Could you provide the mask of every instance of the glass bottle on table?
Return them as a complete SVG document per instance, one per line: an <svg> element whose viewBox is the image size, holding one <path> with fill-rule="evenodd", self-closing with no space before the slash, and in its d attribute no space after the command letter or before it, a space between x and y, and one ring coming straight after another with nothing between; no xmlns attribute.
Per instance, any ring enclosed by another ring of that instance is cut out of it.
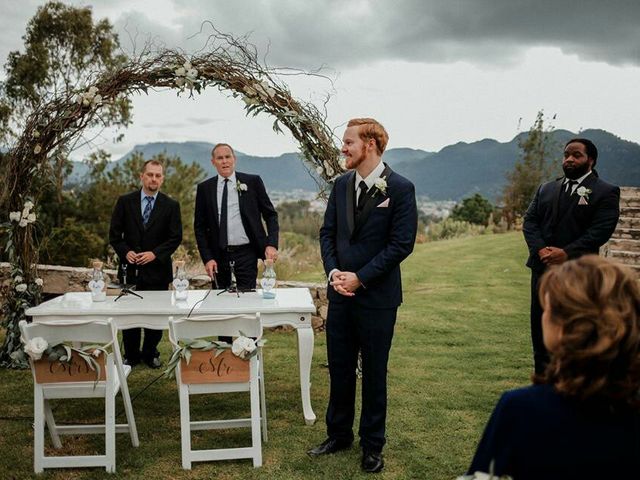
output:
<svg viewBox="0 0 640 480"><path fill-rule="evenodd" d="M275 288L276 286L276 275L273 260L267 258L264 262L265 267L260 282L262 289L262 297L266 299L274 299L276 296Z"/></svg>
<svg viewBox="0 0 640 480"><path fill-rule="evenodd" d="M102 270L103 266L103 262L97 260L92 263L93 268L92 277L88 285L91 292L92 301L97 302L106 301L106 284L104 280L104 275Z"/></svg>
<svg viewBox="0 0 640 480"><path fill-rule="evenodd" d="M172 283L175 290L175 300L186 300L188 297L188 292L189 282L187 278L184 261L176 261L175 266L174 279Z"/></svg>

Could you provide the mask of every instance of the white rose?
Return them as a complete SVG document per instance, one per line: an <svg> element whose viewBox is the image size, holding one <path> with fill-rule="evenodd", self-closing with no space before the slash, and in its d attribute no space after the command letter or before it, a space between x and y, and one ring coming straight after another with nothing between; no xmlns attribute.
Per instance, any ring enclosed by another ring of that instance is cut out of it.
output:
<svg viewBox="0 0 640 480"><path fill-rule="evenodd" d="M188 70L192 69L192 65L189 60L186 60L184 64L183 65L184 70L188 71Z"/></svg>
<svg viewBox="0 0 640 480"><path fill-rule="evenodd" d="M232 353L237 356L244 359L250 354L255 351L257 347L254 340L248 337L240 336L233 341L232 348Z"/></svg>
<svg viewBox="0 0 640 480"><path fill-rule="evenodd" d="M20 275L16 275L18 276L14 277L14 283L20 283L24 280L23 279Z"/></svg>
<svg viewBox="0 0 640 480"><path fill-rule="evenodd" d="M90 97L94 97L97 93L98 92L98 88L94 86L91 86L88 90L88 92L87 92Z"/></svg>
<svg viewBox="0 0 640 480"><path fill-rule="evenodd" d="M10 221L12 221L19 222L21 217L21 212L19 211L9 212L9 217Z"/></svg>
<svg viewBox="0 0 640 480"><path fill-rule="evenodd" d="M41 152L42 148L40 144L36 144L36 146L34 148L34 154L39 154Z"/></svg>
<svg viewBox="0 0 640 480"><path fill-rule="evenodd" d="M186 76L192 79L195 79L198 75L198 70L194 68L191 69L186 72Z"/></svg>
<svg viewBox="0 0 640 480"><path fill-rule="evenodd" d="M28 200L24 203L24 208L30 210L34 207L34 203L32 201Z"/></svg>
<svg viewBox="0 0 640 480"><path fill-rule="evenodd" d="M34 223L36 220L36 214L34 213L30 213L27 217L27 222L32 223Z"/></svg>
<svg viewBox="0 0 640 480"><path fill-rule="evenodd" d="M248 189L247 185L243 183L241 183L240 186L240 190L243 191L247 191Z"/></svg>
<svg viewBox="0 0 640 480"><path fill-rule="evenodd" d="M27 226L29 222L28 221L26 218L21 218L19 222L19 226L24 228L25 227Z"/></svg>
<svg viewBox="0 0 640 480"><path fill-rule="evenodd" d="M185 68L181 67L179 67L179 68L174 71L176 72L174 72L176 76L184 76L186 72Z"/></svg>
<svg viewBox="0 0 640 480"><path fill-rule="evenodd" d="M15 286L15 290L20 293L24 292L27 290L27 286L25 283L21 283Z"/></svg>
<svg viewBox="0 0 640 480"><path fill-rule="evenodd" d="M93 99L92 104L94 107L102 104L102 99L101 95L97 94Z"/></svg>
<svg viewBox="0 0 640 480"><path fill-rule="evenodd" d="M48 347L47 341L41 337L34 337L27 342L24 347L24 352L35 361L40 360L43 354Z"/></svg>
<svg viewBox="0 0 640 480"><path fill-rule="evenodd" d="M248 97L243 95L243 100L247 106L255 105L259 104L259 101L257 99L251 98Z"/></svg>
<svg viewBox="0 0 640 480"><path fill-rule="evenodd" d="M35 284L38 286L42 287L44 283L42 278L36 278L35 280Z"/></svg>
<svg viewBox="0 0 640 480"><path fill-rule="evenodd" d="M587 191L586 187L582 186L581 186L577 188L577 193L579 196L583 196L586 195Z"/></svg>

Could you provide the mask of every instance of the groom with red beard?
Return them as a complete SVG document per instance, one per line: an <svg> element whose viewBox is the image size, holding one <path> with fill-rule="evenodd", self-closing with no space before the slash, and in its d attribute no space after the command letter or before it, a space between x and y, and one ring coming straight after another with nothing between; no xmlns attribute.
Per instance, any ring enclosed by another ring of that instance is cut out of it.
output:
<svg viewBox="0 0 640 480"><path fill-rule="evenodd" d="M363 471L374 473L381 471L384 465L382 451L384 445L387 402L386 380L388 359L398 307L402 301L400 263L412 252L417 230L417 211L414 185L381 161L388 141L388 134L380 123L370 118L351 119L343 136L342 153L349 171L336 180L329 199L320 234L321 252L325 271L329 280L328 295L329 303L326 328L330 384L330 398L326 416L328 438L320 445L308 451L310 457L330 454L349 448L355 438L352 430L355 414L356 368L359 351L362 358L362 408L359 427L360 445L363 453L361 463Z"/></svg>
<svg viewBox="0 0 640 480"><path fill-rule="evenodd" d="M529 251L529 257L526 265L531 269L531 308L530 312L531 332L534 355L535 374L540 374L544 372L549 361L549 356L543 342L542 327L542 310L538 293L539 280L547 267L588 254L598 254L600 247L608 241L618 222L620 190L617 186L608 183L599 178L594 168L598 157L598 149L589 139L575 138L566 142L562 167L565 175L557 180L543 184L538 189L525 215L523 226L523 232Z"/></svg>

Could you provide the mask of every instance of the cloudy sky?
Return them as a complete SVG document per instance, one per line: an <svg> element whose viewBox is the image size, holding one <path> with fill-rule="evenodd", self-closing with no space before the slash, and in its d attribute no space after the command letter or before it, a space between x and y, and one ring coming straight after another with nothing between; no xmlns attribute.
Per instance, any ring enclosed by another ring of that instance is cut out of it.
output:
<svg viewBox="0 0 640 480"><path fill-rule="evenodd" d="M131 52L150 39L155 45L181 48L191 53L201 49L211 31L203 22L209 20L220 30L238 36L247 34L271 66L316 70L320 68L334 83L305 77L293 77L286 79L295 97L319 104L328 93L332 96L327 106L328 124L341 136L345 120L355 116L373 116L380 120L390 133L390 147L408 147L434 151L457 141L471 142L489 137L505 142L532 124L538 110L543 109L556 127L576 131L587 128L603 128L627 140L640 141L640 1L634 0L349 0L97 0L93 2L66 1L77 6L92 5L95 18L108 17L118 31L124 51ZM245 118L241 102L214 90L192 99L178 98L172 90L134 98L134 121L121 144L112 145L107 134L93 146L109 149L116 158L137 144L155 141L226 141L247 154L277 155L297 148L290 135L276 135L271 129L272 118ZM21 49L25 25L42 1L28 0L0 0L0 59L5 59L10 50Z"/></svg>

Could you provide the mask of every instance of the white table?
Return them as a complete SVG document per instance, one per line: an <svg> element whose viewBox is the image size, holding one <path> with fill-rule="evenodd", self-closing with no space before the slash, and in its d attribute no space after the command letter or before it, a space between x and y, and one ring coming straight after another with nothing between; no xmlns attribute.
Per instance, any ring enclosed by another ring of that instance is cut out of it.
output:
<svg viewBox="0 0 640 480"><path fill-rule="evenodd" d="M266 300L261 297L261 292L242 293L238 296L227 292L218 295L219 291L213 289L200 304L195 304L207 294L207 290L189 290L187 301L176 301L174 291L137 291L144 299L129 295L122 297L117 301L111 295L104 302L92 302L90 292L71 292L47 301L26 311L26 315L33 317L33 322L77 319L81 321L104 319L110 317L120 330L139 327L155 329L168 329L168 319L185 317L195 305L191 315L218 314L240 314L260 312L263 326L268 327L288 325L295 328L297 335L300 384L304 419L309 426L317 420L311 406L310 397L310 372L314 343L314 335L310 316L317 311L307 288L286 288L277 290L276 299Z"/></svg>

